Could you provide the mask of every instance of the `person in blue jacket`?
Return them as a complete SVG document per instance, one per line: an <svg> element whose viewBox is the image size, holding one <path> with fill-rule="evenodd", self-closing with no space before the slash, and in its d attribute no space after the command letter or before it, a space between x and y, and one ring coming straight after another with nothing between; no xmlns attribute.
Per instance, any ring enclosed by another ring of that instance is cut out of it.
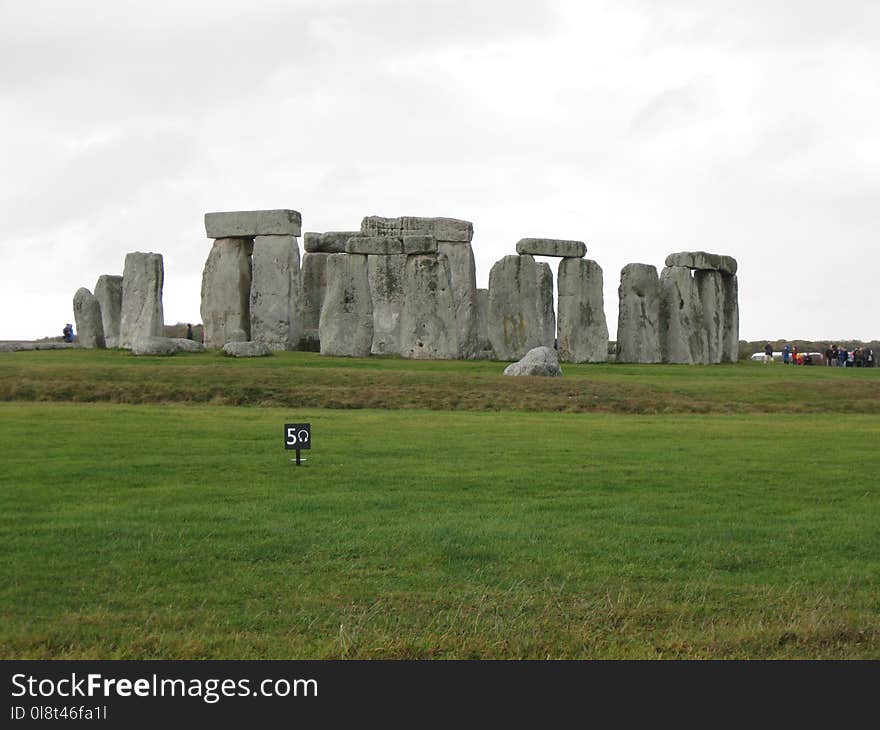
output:
<svg viewBox="0 0 880 730"><path fill-rule="evenodd" d="M790 362L791 350L790 346L787 344L783 347L782 351L783 363L788 365Z"/></svg>

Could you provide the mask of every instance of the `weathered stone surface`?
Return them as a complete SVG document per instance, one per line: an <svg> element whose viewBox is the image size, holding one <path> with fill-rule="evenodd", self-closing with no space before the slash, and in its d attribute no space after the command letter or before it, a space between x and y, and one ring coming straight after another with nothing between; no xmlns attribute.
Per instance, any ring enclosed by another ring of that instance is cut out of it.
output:
<svg viewBox="0 0 880 730"><path fill-rule="evenodd" d="M722 279L723 275L719 271L705 270L696 270L693 275L695 284L700 301L703 319L702 324L707 339L706 360L709 364L716 364L722 362L723 340L723 315L724 297Z"/></svg>
<svg viewBox="0 0 880 730"><path fill-rule="evenodd" d="M665 267L660 276L660 344L662 361L667 363L690 364L706 364L708 346L706 332L703 325L703 315L698 291L690 269L683 267Z"/></svg>
<svg viewBox="0 0 880 730"><path fill-rule="evenodd" d="M119 342L118 347L130 348L136 338L153 336L160 337L164 335L164 318L162 298L164 278L163 259L161 254L138 252L133 252L126 255L124 264Z"/></svg>
<svg viewBox="0 0 880 730"><path fill-rule="evenodd" d="M0 352L8 352L62 349L73 349L78 346L72 343L49 341L6 341L0 343Z"/></svg>
<svg viewBox="0 0 880 730"><path fill-rule="evenodd" d="M359 236L351 238L346 244L345 251L351 254L376 255L395 255L404 253L402 238L391 236Z"/></svg>
<svg viewBox="0 0 880 730"><path fill-rule="evenodd" d="M565 362L606 362L608 358L608 331L604 308L603 277L602 269L595 261L575 258L565 258L560 262L558 270L558 346L560 359Z"/></svg>
<svg viewBox="0 0 880 730"><path fill-rule="evenodd" d="M152 355L170 356L180 352L200 352L205 349L201 344L184 338L171 338L158 336L137 337L131 347L132 354L137 356Z"/></svg>
<svg viewBox="0 0 880 730"><path fill-rule="evenodd" d="M234 357L261 357L273 355L273 348L268 344L264 342L248 341L239 341L237 342L229 342L224 345L222 349L224 355Z"/></svg>
<svg viewBox="0 0 880 730"><path fill-rule="evenodd" d="M252 280L250 290L250 336L253 341L267 344L270 348L278 350L291 350L296 348L302 334L300 257L297 239L293 236L261 236L254 239L252 262Z"/></svg>
<svg viewBox="0 0 880 730"><path fill-rule="evenodd" d="M670 254L664 262L667 267L679 266L697 270L711 270L729 274L735 274L737 270L737 262L734 258L729 256L698 251L699 252L681 252Z"/></svg>
<svg viewBox="0 0 880 730"><path fill-rule="evenodd" d="M471 242L473 237L473 226L471 222L452 218L434 217L416 217L406 216L394 218L389 218L377 216L368 216L363 219L361 225L361 235L368 236L401 236L411 233L419 233L431 235L439 242Z"/></svg>
<svg viewBox="0 0 880 730"><path fill-rule="evenodd" d="M368 256L368 273L373 315L373 337L371 349L372 354L398 354L400 350L400 323L404 302L404 275L407 255L376 255Z"/></svg>
<svg viewBox="0 0 880 730"><path fill-rule="evenodd" d="M122 287L123 277L116 275L100 275L94 288L94 295L101 307L102 321L106 346L110 348L118 347L121 321L122 295Z"/></svg>
<svg viewBox="0 0 880 730"><path fill-rule="evenodd" d="M721 362L737 362L739 353L739 319L738 296L738 284L737 275L722 275L722 343Z"/></svg>
<svg viewBox="0 0 880 730"><path fill-rule="evenodd" d="M632 363L657 363L661 361L659 331L660 289L658 273L653 265L634 263L624 267L621 272L621 282L618 289L619 301L619 311L617 337L617 361Z"/></svg>
<svg viewBox="0 0 880 730"><path fill-rule="evenodd" d="M478 352L477 335L476 275L474 254L471 244L466 242L439 242L437 251L448 259L455 310L460 358L469 359L476 357Z"/></svg>
<svg viewBox="0 0 880 730"><path fill-rule="evenodd" d="M319 322L320 352L325 355L364 357L370 354L373 336L372 308L368 275L367 256L356 254L330 254L327 259L327 287Z"/></svg>
<svg viewBox="0 0 880 730"><path fill-rule="evenodd" d="M325 253L305 253L302 260L301 303L302 333L297 349L307 351L319 351L319 324L321 311L326 292L326 267L329 254Z"/></svg>
<svg viewBox="0 0 880 730"><path fill-rule="evenodd" d="M250 323L251 256L253 245L252 238L220 238L214 242L204 267L201 290L201 314L204 327L206 348L218 349L231 339L231 335L236 329L245 332L245 339L249 339Z"/></svg>
<svg viewBox="0 0 880 730"><path fill-rule="evenodd" d="M496 357L500 360L516 360L524 356L529 350L543 345L552 347L553 342L544 341L545 332L538 317L539 301L537 282L538 268L531 255L512 255L504 257L494 264L490 272L489 281L488 335Z"/></svg>
<svg viewBox="0 0 880 730"><path fill-rule="evenodd" d="M216 239L250 237L269 235L288 235L297 236L301 235L301 214L294 210L278 209L276 210L217 212L205 214L205 225L207 237Z"/></svg>
<svg viewBox="0 0 880 730"><path fill-rule="evenodd" d="M420 234L411 234L409 235L403 235L402 239L403 243L403 253L410 255L438 253L438 245L437 241L432 235Z"/></svg>
<svg viewBox="0 0 880 730"><path fill-rule="evenodd" d="M488 289L476 289L477 315L477 359L494 359L495 355L489 340L488 327Z"/></svg>
<svg viewBox="0 0 880 730"><path fill-rule="evenodd" d="M581 241L538 238L523 238L516 245L517 254L524 254L557 257L583 258L587 250L585 243Z"/></svg>
<svg viewBox="0 0 880 730"><path fill-rule="evenodd" d="M306 232L304 236L304 246L305 252L314 253L344 253L346 243L350 238L357 237L361 235L360 231L330 231L321 233L310 232Z"/></svg>
<svg viewBox="0 0 880 730"><path fill-rule="evenodd" d="M405 263L403 307L400 330L400 352L403 357L418 359L455 359L459 357L458 335L449 261L445 255L438 254L408 256Z"/></svg>
<svg viewBox="0 0 880 730"><path fill-rule="evenodd" d="M536 275L538 314L541 342L552 345L556 342L557 325L555 309L553 271L546 262L536 262Z"/></svg>
<svg viewBox="0 0 880 730"><path fill-rule="evenodd" d="M528 351L522 359L505 367L503 374L510 376L561 376L562 372L556 350L551 347L541 346Z"/></svg>
<svg viewBox="0 0 880 730"><path fill-rule="evenodd" d="M101 349L105 348L105 340L102 319L101 307L96 297L86 288L82 287L75 294L73 300L73 307L77 334L80 346L84 348L93 349L97 348Z"/></svg>

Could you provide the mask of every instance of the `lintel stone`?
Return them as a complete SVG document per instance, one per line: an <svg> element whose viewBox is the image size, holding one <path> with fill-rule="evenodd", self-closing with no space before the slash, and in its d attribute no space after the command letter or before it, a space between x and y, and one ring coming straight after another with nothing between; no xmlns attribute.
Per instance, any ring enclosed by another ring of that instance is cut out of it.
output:
<svg viewBox="0 0 880 730"><path fill-rule="evenodd" d="M538 238L523 238L516 245L517 254L524 254L568 258L583 258L587 250L585 243L580 241Z"/></svg>
<svg viewBox="0 0 880 730"><path fill-rule="evenodd" d="M266 235L290 235L297 236L301 235L301 215L298 211L285 209L275 210L220 212L206 213L204 218L207 238L252 237Z"/></svg>

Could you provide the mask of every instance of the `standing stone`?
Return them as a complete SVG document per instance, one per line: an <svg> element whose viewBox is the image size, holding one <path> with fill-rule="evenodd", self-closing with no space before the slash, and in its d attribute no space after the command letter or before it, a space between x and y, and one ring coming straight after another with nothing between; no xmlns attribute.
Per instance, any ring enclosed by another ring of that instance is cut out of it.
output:
<svg viewBox="0 0 880 730"><path fill-rule="evenodd" d="M537 282L538 278L538 268L532 255L508 255L496 262L491 269L489 279L488 316L488 331L489 339L498 360L518 360L531 349L544 345L552 346L552 341L548 343L543 339L545 334L538 317L539 301Z"/></svg>
<svg viewBox="0 0 880 730"><path fill-rule="evenodd" d="M554 290L553 273L548 262L536 262L536 275L538 315L541 342L548 346L553 347L555 343L557 326L554 304Z"/></svg>
<svg viewBox="0 0 880 730"><path fill-rule="evenodd" d="M475 260L472 247L469 242L460 242L442 241L437 244L439 253L446 256L449 265L457 326L457 337L459 345L459 358L470 359L476 357L478 350L478 317L476 295L476 279Z"/></svg>
<svg viewBox="0 0 880 730"><path fill-rule="evenodd" d="M110 348L118 347L119 341L122 301L122 285L123 277L116 275L100 275L95 286L94 295L101 307L102 321L106 346Z"/></svg>
<svg viewBox="0 0 880 730"><path fill-rule="evenodd" d="M250 256L253 248L253 239L236 237L216 239L204 266L201 291L201 311L206 347L218 349L231 340L233 331L240 330L245 333L245 339L250 339L250 294L252 275Z"/></svg>
<svg viewBox="0 0 880 730"><path fill-rule="evenodd" d="M494 359L494 352L489 340L488 325L488 310L489 294L488 289L476 289L477 313L477 357L480 359Z"/></svg>
<svg viewBox="0 0 880 730"><path fill-rule="evenodd" d="M664 268L660 276L660 336L661 358L664 363L693 364L706 364L708 346L699 294L689 268L675 266Z"/></svg>
<svg viewBox="0 0 880 730"><path fill-rule="evenodd" d="M320 350L319 329L320 314L326 294L327 280L326 272L328 253L304 253L302 264L301 295L301 304L302 332L298 348L300 350L316 352Z"/></svg>
<svg viewBox="0 0 880 730"><path fill-rule="evenodd" d="M445 255L427 255L407 256L404 279L404 301L400 331L400 352L403 357L418 359L455 359L459 357L459 348L455 304L449 262Z"/></svg>
<svg viewBox="0 0 880 730"><path fill-rule="evenodd" d="M558 346L560 359L565 362L606 362L608 358L608 329L604 310L603 273L601 267L593 260L574 258L562 258L558 270Z"/></svg>
<svg viewBox="0 0 880 730"><path fill-rule="evenodd" d="M737 362L739 354L739 320L738 297L738 286L737 275L722 275L722 290L723 294L722 317L723 322L722 349L721 358L722 362Z"/></svg>
<svg viewBox="0 0 880 730"><path fill-rule="evenodd" d="M702 324L707 340L706 361L710 364L716 364L721 362L723 349L723 305L724 299L722 279L723 275L718 271L710 270L696 270L693 276L700 302L703 319Z"/></svg>
<svg viewBox="0 0 880 730"><path fill-rule="evenodd" d="M622 269L619 290L619 311L617 337L617 361L632 363L657 363L661 361L659 330L660 284L656 268L651 265L635 263L627 265Z"/></svg>
<svg viewBox="0 0 880 730"><path fill-rule="evenodd" d="M407 255L367 255L368 274L373 316L373 336L371 354L400 354L400 333L401 317L404 305L404 275Z"/></svg>
<svg viewBox="0 0 880 730"><path fill-rule="evenodd" d="M367 256L359 254L329 254L326 267L327 287L319 322L320 353L326 355L365 357L370 354L373 336L373 318L368 273Z"/></svg>
<svg viewBox="0 0 880 730"><path fill-rule="evenodd" d="M162 296L164 278L163 259L161 254L137 252L127 253L125 259L123 277L119 343L119 347L130 349L135 339L142 337L164 337L164 318Z"/></svg>
<svg viewBox="0 0 880 730"><path fill-rule="evenodd" d="M252 262L252 280L250 290L250 337L252 341L264 343L274 350L293 350L298 344L302 330L302 320L300 314L300 255L296 236L259 236L254 239Z"/></svg>
<svg viewBox="0 0 880 730"><path fill-rule="evenodd" d="M80 346L86 348L92 349L105 347L105 340L102 319L102 313L100 304L96 297L86 288L83 287L77 290L73 299L73 306L76 328Z"/></svg>

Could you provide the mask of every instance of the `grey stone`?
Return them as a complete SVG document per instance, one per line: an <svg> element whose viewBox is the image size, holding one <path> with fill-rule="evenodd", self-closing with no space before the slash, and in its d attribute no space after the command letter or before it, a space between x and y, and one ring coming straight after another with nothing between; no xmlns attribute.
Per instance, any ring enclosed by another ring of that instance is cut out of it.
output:
<svg viewBox="0 0 880 730"><path fill-rule="evenodd" d="M277 350L291 350L297 347L302 333L300 257L297 239L293 236L261 236L254 239L252 262L252 280L250 290L250 338L256 342L262 342Z"/></svg>
<svg viewBox="0 0 880 730"><path fill-rule="evenodd" d="M488 289L476 289L477 315L477 359L494 359L494 355L488 333Z"/></svg>
<svg viewBox="0 0 880 730"><path fill-rule="evenodd" d="M739 319L738 296L738 284L737 275L722 275L722 290L723 294L722 313L722 343L721 362L737 362L739 354Z"/></svg>
<svg viewBox="0 0 880 730"><path fill-rule="evenodd" d="M119 340L118 347L130 348L136 338L153 336L160 337L164 335L164 318L162 296L164 278L163 259L161 254L138 252L134 252L126 254L124 266Z"/></svg>
<svg viewBox="0 0 880 730"><path fill-rule="evenodd" d="M563 362L607 362L609 345L607 324L604 308L603 275L601 267L593 260L574 258L565 258L559 263L558 274L558 341L559 357Z"/></svg>
<svg viewBox="0 0 880 730"><path fill-rule="evenodd" d="M37 350L74 349L79 347L72 343L48 341L6 341L0 343L0 352L36 351Z"/></svg>
<svg viewBox="0 0 880 730"><path fill-rule="evenodd" d="M353 254L376 255L396 255L404 253L403 244L401 238L390 236L358 236L350 239L346 244L345 249L347 253Z"/></svg>
<svg viewBox="0 0 880 730"><path fill-rule="evenodd" d="M235 329L230 332L228 336L227 343L231 342L234 343L246 342L249 341L247 333L242 329Z"/></svg>
<svg viewBox="0 0 880 730"><path fill-rule="evenodd" d="M617 361L629 363L657 363L661 362L659 330L660 290L659 278L656 268L652 265L633 263L624 267L621 272L621 281L618 289L619 301L619 311L617 337Z"/></svg>
<svg viewBox="0 0 880 730"><path fill-rule="evenodd" d="M541 346L552 346L553 342L542 341L545 333L538 317L539 301L537 282L538 268L531 255L511 255L504 257L494 264L490 272L488 303L488 336L496 356L499 360L516 360L522 357L531 349Z"/></svg>
<svg viewBox="0 0 880 730"><path fill-rule="evenodd" d="M77 290L73 299L73 307L77 334L80 346L84 348L93 349L97 348L101 349L105 348L105 341L100 303L94 295L86 288L83 287Z"/></svg>
<svg viewBox="0 0 880 730"><path fill-rule="evenodd" d="M511 364L506 367L503 374L510 376L561 376L562 372L556 350L550 347L542 346L528 351L524 357L517 362Z"/></svg>
<svg viewBox="0 0 880 730"><path fill-rule="evenodd" d="M275 210L219 212L205 213L205 225L207 237L216 239L223 238L229 238L252 237L266 235L288 235L297 236L301 235L301 214L295 210L281 209Z"/></svg>
<svg viewBox="0 0 880 730"><path fill-rule="evenodd" d="M665 265L669 267L679 266L697 270L711 270L729 274L735 274L737 270L737 262L733 257L698 251L696 252L680 252L671 254L666 258Z"/></svg>
<svg viewBox="0 0 880 730"><path fill-rule="evenodd" d="M585 256L587 249L585 243L581 241L538 238L523 238L516 245L517 254L541 255L540 256L581 258Z"/></svg>
<svg viewBox="0 0 880 730"><path fill-rule="evenodd" d="M404 304L404 276L407 256L403 254L398 255L372 255L367 257L369 282L373 316L373 337L371 349L372 354L400 354L400 322Z"/></svg>
<svg viewBox="0 0 880 730"><path fill-rule="evenodd" d="M200 352L205 349L201 344L184 338L171 338L159 336L144 336L136 338L131 348L132 354L138 356L153 355L168 356L183 352Z"/></svg>
<svg viewBox="0 0 880 730"><path fill-rule="evenodd" d="M100 304L106 347L111 348L118 347L121 321L122 297L122 291L123 277L118 275L100 275L94 288L94 295Z"/></svg>
<svg viewBox="0 0 880 730"><path fill-rule="evenodd" d="M706 333L703 324L703 315L699 295L690 269L683 267L665 267L660 276L660 338L661 358L663 362L683 364L706 364L708 346Z"/></svg>
<svg viewBox="0 0 880 730"><path fill-rule="evenodd" d="M302 332L298 349L306 351L319 351L319 321L327 286L326 272L327 260L329 253L305 253L302 260L301 297Z"/></svg>
<svg viewBox="0 0 880 730"><path fill-rule="evenodd" d="M368 236L401 236L411 233L418 233L431 235L439 242L471 242L473 237L473 226L471 222L452 218L434 217L418 217L406 216L394 218L389 218L377 216L368 216L363 219L361 225L361 235Z"/></svg>
<svg viewBox="0 0 880 730"><path fill-rule="evenodd" d="M554 285L552 268L545 262L536 262L536 275L538 314L541 341L546 344L553 345L556 339L557 328L556 315L554 305Z"/></svg>
<svg viewBox="0 0 880 730"><path fill-rule="evenodd" d="M251 259L253 240L249 238L218 238L214 243L204 266L201 290L201 313L205 335L205 344L207 348L218 349L231 339L231 334L236 330L243 330L246 340L250 339L250 293L252 276Z"/></svg>
<svg viewBox="0 0 880 730"><path fill-rule="evenodd" d="M239 341L237 342L229 342L224 345L222 349L224 355L234 357L261 357L273 355L273 348L268 344L264 342L248 341Z"/></svg>
<svg viewBox="0 0 880 730"><path fill-rule="evenodd" d="M716 364L722 362L723 340L723 314L724 296L722 279L723 275L719 271L709 270L696 270L693 276L700 302L703 318L702 324L707 340L706 361L710 364Z"/></svg>
<svg viewBox="0 0 880 730"><path fill-rule="evenodd" d="M312 253L341 253L345 252L345 245L350 238L357 237L361 235L360 231L331 231L322 233L306 232L304 236L304 246L305 252Z"/></svg>
<svg viewBox="0 0 880 730"><path fill-rule="evenodd" d="M327 261L327 289L320 316L319 325L320 353L326 355L365 357L370 354L373 336L372 308L368 275L367 256L356 254L329 254Z"/></svg>
<svg viewBox="0 0 880 730"><path fill-rule="evenodd" d="M454 297L452 288L450 268L448 258L441 254L407 256L404 279L404 304L401 317L400 338L400 352L403 357L418 359L455 359L459 357L459 349Z"/></svg>
<svg viewBox="0 0 880 730"><path fill-rule="evenodd" d="M447 242L438 242L438 252L448 259L455 310L459 353L459 357L465 359L477 357L477 328L476 275L474 254L470 242Z"/></svg>
<svg viewBox="0 0 880 730"><path fill-rule="evenodd" d="M403 246L403 253L410 255L423 254L438 253L438 245L437 241L432 235L420 234L411 234L402 236Z"/></svg>

